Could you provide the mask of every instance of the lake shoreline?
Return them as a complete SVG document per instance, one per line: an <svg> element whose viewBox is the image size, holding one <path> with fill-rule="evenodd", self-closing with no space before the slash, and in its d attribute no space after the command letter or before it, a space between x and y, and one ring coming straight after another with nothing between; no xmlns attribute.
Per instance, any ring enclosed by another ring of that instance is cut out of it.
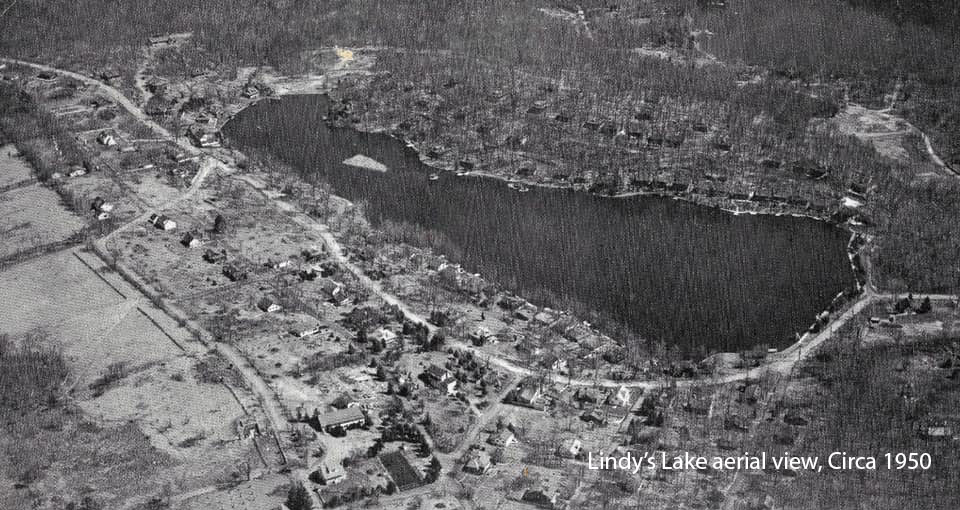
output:
<svg viewBox="0 0 960 510"><path fill-rule="evenodd" d="M761 235L753 242L746 242L752 246L736 248L732 245L733 251L725 255L712 254L706 264L722 264L717 268L722 268L724 264L729 265L730 257L746 257L744 261L754 259L758 256L763 257L764 271L770 271L773 266L767 267L767 264L773 263L779 267L799 267L803 265L804 269L797 271L783 271L783 277L776 277L784 281L783 285L802 290L787 292L798 297L805 294L801 299L804 303L823 294L823 300L816 310L810 309L810 316L804 311L799 318L795 316L799 311L806 308L806 306L791 311L779 312L771 309L769 319L775 324L774 329L783 329L783 325L787 323L796 324L789 330L801 333L807 330L806 326L801 328L800 324L805 323L815 315L819 315L822 311L821 306L835 307L835 291L827 291L834 285L827 285L818 290L811 285L815 279L833 279L838 277L829 276L818 277L811 275L810 257L800 257L807 260L794 263L774 262L788 257L778 256L762 247L767 245L764 239L776 242L770 248L783 244L783 239L774 241L781 238L789 232L795 232L801 236L795 241L800 244L779 253L789 253L799 248L806 251L810 248L815 248L814 251L819 254L810 256L825 256L829 253L833 253L831 245L833 244L813 240L823 235L834 237L841 232L850 232L849 229L841 228L837 229L835 234L826 234L827 230L821 230L812 226L816 223L832 229L838 225L823 218L784 212L772 212L768 214L756 214L752 211L731 210L707 204L703 204L684 196L679 196L669 193L632 192L613 196L590 192L586 193L578 193L578 191L585 191L570 186L546 185L536 182L530 182L531 190L536 192L527 194L505 189L503 183L521 183L526 181L506 178L503 176L481 171L459 172L458 177L485 177L489 179L453 179L452 171L435 164L409 144L388 133L382 132L373 132L365 131L351 127L345 127L333 125L324 118L322 119L328 134L320 135L320 140L316 139L317 133L302 133L313 131L308 129L304 130L302 126L304 121L317 122L321 121L322 113L317 111L324 109L325 103L319 103L317 108L312 107L312 99L300 98L287 103L286 106L276 106L285 104L281 101L271 101L269 105L262 105L272 113L267 113L261 109L245 110L247 119L242 123L247 125L247 133L246 141L237 140L244 149L248 148L264 149L279 156L287 155L281 158L293 167L298 168L301 174L308 168L324 169L321 172L327 172L327 177L330 178L329 172L336 174L334 180L339 182L339 186L334 185L337 194L342 195L348 200L372 200L376 202L373 208L374 218L376 214L377 207L385 207L380 203L399 200L395 195L406 194L403 187L409 187L417 195L401 198L408 204L401 206L405 212L403 217L396 217L396 213L390 213L380 212L380 218L403 222L407 221L413 224L419 224L424 228L447 234L451 226L444 227L430 226L437 221L433 219L424 220L424 213L410 212L410 211L423 208L415 204L421 204L433 209L444 206L435 201L447 202L451 200L469 200L462 205L470 209L474 206L467 206L472 203L483 204L482 209L489 210L491 201L496 203L505 202L515 204L509 207L521 207L521 212L530 207L529 203L547 200L559 201L565 203L570 202L569 207L575 208L584 207L595 210L598 206L601 210L620 211L615 213L619 217L624 214L622 221L626 221L625 225L633 225L642 230L661 227L651 227L648 221L636 222L633 218L638 214L654 214L651 218L654 222L667 222L671 224L677 221L683 222L692 221L697 224L715 225L702 233L710 238L707 247L726 245L730 242L722 240L724 234L719 234L721 238L711 237L709 231L718 228L722 231L732 227L731 235L742 237L749 229L761 229L755 233ZM643 277L637 281L636 268L625 270L611 268L615 274L625 278L632 283L625 284L634 290L628 291L624 289L618 290L609 289L613 294L600 292L604 297L598 302L597 289L590 290L588 295L579 294L584 290L577 283L564 284L560 287L556 287L556 282L546 272L543 276L548 280L543 280L533 276L547 271L555 271L560 268L554 266L559 262L555 260L550 260L553 256L544 252L543 256L548 258L543 260L526 257L525 262L515 262L518 266L513 266L521 269L525 273L522 277L527 283L516 286L507 285L508 288L514 288L519 295L527 297L534 295L527 293L532 290L529 286L532 282L538 289L542 284L542 288L553 293L559 293L559 297L567 297L583 303L588 308L606 314L610 314L617 321L628 325L644 337L654 339L663 339L668 345L672 344L683 345L685 341L680 341L677 337L667 332L674 328L682 326L665 326L664 322L671 313L660 315L659 319L655 318L650 328L645 330L640 324L645 324L640 318L646 312L629 312L629 316L619 317L628 310L633 308L624 308L625 304L613 306L610 302L619 302L625 299L633 300L638 299L650 305L649 300L659 294L663 294L664 290L647 292L640 290L649 284L644 282ZM791 332L789 344L784 337L779 341L780 335L761 334L757 337L761 330L748 329L756 326L748 326L746 322L742 324L735 318L732 323L724 326L726 333L721 333L719 329L717 335L728 335L735 331L739 331L744 328L741 340L735 342L727 348L722 347L728 342L719 342L712 348L708 348L708 351L719 352L735 352L742 351L744 346L755 345L772 345L778 348L785 348L793 343L793 336ZM741 306L731 304L731 299L738 300L737 296L742 295L743 290L738 290L754 284L748 282L758 278L753 275L747 275L746 282L737 282L744 277L736 277L734 281L729 281L736 286L726 290L719 290L720 294L715 293L719 291L715 287L721 284L719 279L714 283L709 283L705 290L697 290L698 286L692 289L694 301L683 306L696 306L696 296L708 292L704 295L713 295L712 300L721 299L718 303L720 308L733 306L734 310L728 310L728 312L737 314L733 317L742 317L752 316L755 318L750 320L750 324L756 324L757 311L746 310ZM454 244L472 254L462 261L471 270L489 276L491 282L508 283L518 275L510 276L512 270L505 274L507 279L505 282L503 268L499 268L500 261L495 260L498 255L493 255L490 251L482 248L480 252L475 251L477 246L468 240L465 248L458 239L453 239ZM353 169L355 172L345 172L341 169L335 168L340 166L344 155L349 157L355 154L362 154L388 164L390 171L385 174L378 172L367 172L360 169ZM704 242L700 239L696 225L688 225L684 227L667 227L671 229L680 228L679 234L689 241L684 241L686 247L682 252L677 252L662 261L666 264L668 260L681 260L681 265L691 263L691 257L699 258L701 256L693 254L700 250L694 245L690 245L691 242ZM802 223L794 223L790 222L782 223L778 221L773 223L766 221L759 223L751 221L744 223L740 221L734 221L731 218L749 216L766 217L772 219L782 216L785 220L794 218L798 220L807 219L819 220L803 227ZM370 196L371 190L357 191L356 186L361 182L363 187L376 186L381 179L400 179L394 183L400 188L379 189ZM678 211L666 204L671 202L681 202L689 205L692 216L684 220L677 217ZM850 260L844 260L845 271L840 279L846 282L841 286L845 289L854 286L855 277L849 273ZM601 231L600 236L613 236L615 239L622 228L618 227L608 233L604 227L595 225L596 218L587 218L584 222L594 221L590 224L598 227L593 230ZM570 249L579 250L588 258L596 257L599 252L593 252L591 246L595 245L596 241L586 243L586 248L567 248ZM474 202L470 195L453 198L475 188L486 190L481 192L482 198L475 198L480 202ZM444 170L442 177L436 184L427 178L430 173L430 169ZM319 159L309 159L310 156L303 156L300 152L330 152L331 150L338 155L325 154ZM569 211L560 213L564 220L560 223L568 225L567 221L581 222L577 213L572 217L568 217ZM591 275L586 278L598 278L594 273L597 269L591 268L589 260L583 263L588 265L574 271L587 271ZM446 213L432 213L426 218L433 218L438 214L442 217L449 216L450 214L459 215L460 209L454 208ZM721 320L719 316L713 317L718 312L712 311L705 315L701 322ZM658 260L660 256L653 252L649 252L644 257L654 257L649 263L659 264ZM637 293L637 298L614 297L624 292ZM539 236L535 229L525 228L525 235ZM719 217L707 211L720 209L724 213ZM784 322L785 317L779 316L793 314L795 318L788 322ZM550 189L558 191L562 190L566 193L555 196L550 193ZM660 200L653 202L641 201L645 198L659 198ZM344 185L349 186L354 190L344 193L345 189L339 187ZM615 201L597 200L597 198L616 198L621 199ZM503 210L501 216L511 217L514 213L507 213ZM630 259L638 254L626 253L625 258ZM843 253L845 259L849 259L850 254L845 249ZM770 237L776 230L783 230L784 234L777 234ZM661 308L670 306L665 303L661 303L655 306ZM845 235L844 245L849 245L849 237ZM496 265L498 269L491 271L488 265ZM562 255L569 262L570 252ZM812 235L809 241L800 242L800 240ZM668 276L657 276L653 279L671 278ZM796 298L785 297L780 300L789 301ZM694 269L700 273L705 266L698 262L702 269ZM527 218L527 220L536 223L541 220ZM422 169L416 168L416 164L425 165ZM575 264L585 259L577 257ZM731 276L724 276L722 281L727 281ZM604 203L621 205L602 206ZM470 257L479 258L471 263ZM704 334L714 335L704 329ZM831 270L829 274L834 275L837 271ZM677 284L667 282L668 287ZM596 214L585 210L587 215ZM643 240L640 245L650 244ZM675 273L678 268L668 269ZM597 233L591 233L590 236L597 237ZM636 250L632 248L627 250L629 253ZM574 291L573 288L580 288L582 291ZM606 280L617 276L606 276ZM729 262L723 262L719 260L724 258ZM628 199L636 199L640 201L634 202ZM651 250L651 248L641 248L641 250ZM720 248L723 253L728 248ZM488 238L490 234L489 229L486 233ZM316 94L311 94L310 96L323 96ZM814 234L814 232L823 232L823 234ZM705 276L710 279L717 279L714 277ZM831 261L827 266L834 266ZM300 146L304 147L304 151L300 150ZM705 348L709 345L701 343ZM469 214L479 214L474 211ZM649 232L640 235L650 235ZM518 239L528 239L526 236ZM600 306L596 303L606 303ZM475 263L481 262L480 267ZM806 279L801 275L807 274ZM289 140L290 136L296 140ZM797 280L791 284L790 280ZM392 145L394 148L385 148ZM528 203L527 207L521 204ZM653 223L658 226L662 223ZM598 288L603 289L605 284ZM488 264L491 259L495 261ZM615 289L620 287L617 283ZM269 131L270 135L264 136ZM327 98L319 101L327 101ZM225 129L226 132L233 129ZM548 219L555 216L547 216ZM748 334L747 331L755 331ZM763 328L770 328L770 325ZM541 209L544 204L540 204ZM499 207L494 204L494 208ZM494 214L491 210L489 214ZM734 235L734 231L739 232ZM786 276L792 274L796 276ZM251 130L255 127L256 131ZM549 283L553 280L554 284ZM642 329L637 330L638 326ZM584 197L579 199L575 197ZM724 217L731 219L722 219ZM778 227L774 225L782 225ZM572 227L576 230L576 226Z"/></svg>

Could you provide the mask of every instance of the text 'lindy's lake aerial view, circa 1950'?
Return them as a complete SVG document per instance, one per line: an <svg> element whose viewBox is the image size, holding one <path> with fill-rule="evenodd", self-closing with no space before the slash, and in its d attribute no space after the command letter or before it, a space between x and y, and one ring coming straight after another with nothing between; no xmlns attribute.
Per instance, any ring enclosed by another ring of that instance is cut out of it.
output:
<svg viewBox="0 0 960 510"><path fill-rule="evenodd" d="M159 0L155 2L0 0L0 510L640 509L767 510L960 509L960 4L927 0L324 0Z"/></svg>

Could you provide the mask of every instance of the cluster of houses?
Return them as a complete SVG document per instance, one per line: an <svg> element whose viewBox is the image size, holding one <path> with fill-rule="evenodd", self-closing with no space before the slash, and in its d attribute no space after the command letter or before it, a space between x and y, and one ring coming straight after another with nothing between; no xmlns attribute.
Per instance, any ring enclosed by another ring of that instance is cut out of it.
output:
<svg viewBox="0 0 960 510"><path fill-rule="evenodd" d="M572 396L573 402L586 411L580 417L585 421L594 423L598 425L605 425L608 421L611 413L620 418L626 415L634 401L634 393L628 386L621 386L617 388L606 388L584 387L577 389ZM565 398L564 396L549 387L545 389L540 382L532 379L526 379L505 397L505 402L515 405L543 411L549 405Z"/></svg>
<svg viewBox="0 0 960 510"><path fill-rule="evenodd" d="M457 264L443 263L438 267L437 272L439 278L442 284L448 288L465 292L472 294L480 294L486 286L485 282L479 274L469 273Z"/></svg>

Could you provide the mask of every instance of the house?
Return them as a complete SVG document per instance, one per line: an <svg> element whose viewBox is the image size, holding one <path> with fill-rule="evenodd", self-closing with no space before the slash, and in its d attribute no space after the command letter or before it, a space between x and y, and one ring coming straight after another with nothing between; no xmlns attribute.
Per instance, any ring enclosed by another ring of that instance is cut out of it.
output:
<svg viewBox="0 0 960 510"><path fill-rule="evenodd" d="M316 260L321 259L325 257L325 245L314 245L300 251L306 262L312 262Z"/></svg>
<svg viewBox="0 0 960 510"><path fill-rule="evenodd" d="M148 41L149 45L155 45L168 44L172 42L172 38L168 35L156 35L148 37Z"/></svg>
<svg viewBox="0 0 960 510"><path fill-rule="evenodd" d="M616 392L611 392L608 396L606 403L609 405L619 407L629 407L631 400L631 390L625 386L620 386Z"/></svg>
<svg viewBox="0 0 960 510"><path fill-rule="evenodd" d="M463 468L464 471L479 475L485 474L492 466L491 460L489 454L481 449L474 449L469 452L467 456L468 458Z"/></svg>
<svg viewBox="0 0 960 510"><path fill-rule="evenodd" d="M386 328L382 327L373 332L369 338L372 340L376 340L386 346L390 345L396 342L397 338L397 334Z"/></svg>
<svg viewBox="0 0 960 510"><path fill-rule="evenodd" d="M175 221L162 214L158 214L154 213L150 217L148 221L152 224L157 228L167 231L175 229L177 225Z"/></svg>
<svg viewBox="0 0 960 510"><path fill-rule="evenodd" d="M199 247L202 243L201 239L199 234L192 232L185 233L181 239L181 244L188 248L194 248Z"/></svg>
<svg viewBox="0 0 960 510"><path fill-rule="evenodd" d="M518 297L514 296L506 296L501 298L497 304L504 310L513 311L518 309L525 304L524 300Z"/></svg>
<svg viewBox="0 0 960 510"><path fill-rule="evenodd" d="M423 372L424 376L428 381L432 381L443 382L447 380L453 376L450 371L444 368L434 364L432 364Z"/></svg>
<svg viewBox="0 0 960 510"><path fill-rule="evenodd" d="M607 415L597 408L596 408L582 415L581 419L589 423L593 423L599 426L603 426L607 424Z"/></svg>
<svg viewBox="0 0 960 510"><path fill-rule="evenodd" d="M90 210L95 211L100 211L102 206L105 202L103 198L98 196L91 203L91 205Z"/></svg>
<svg viewBox="0 0 960 510"><path fill-rule="evenodd" d="M235 420L234 425L238 440L251 439L262 434L260 424L253 420L249 420L244 417L242 417Z"/></svg>
<svg viewBox="0 0 960 510"><path fill-rule="evenodd" d="M247 279L247 271L241 267L235 264L226 264L223 268L222 273L229 279L234 282Z"/></svg>
<svg viewBox="0 0 960 510"><path fill-rule="evenodd" d="M346 392L342 392L331 404L334 408L339 409L345 409L350 407L354 407L361 406L360 402L350 394Z"/></svg>
<svg viewBox="0 0 960 510"><path fill-rule="evenodd" d="M260 90L256 87L251 85L244 88L242 95L244 98L251 99L256 99L260 97Z"/></svg>
<svg viewBox="0 0 960 510"><path fill-rule="evenodd" d="M581 453L583 446L581 441L577 438L572 438L565 440L558 446L557 455L564 458L577 458Z"/></svg>
<svg viewBox="0 0 960 510"><path fill-rule="evenodd" d="M513 317L519 320L525 321L529 321L532 319L532 315L530 311L525 309L519 309L514 312Z"/></svg>
<svg viewBox="0 0 960 510"><path fill-rule="evenodd" d="M287 268L291 266L291 260L287 259L276 261L272 259L268 259L264 264L264 266L273 269L283 269Z"/></svg>
<svg viewBox="0 0 960 510"><path fill-rule="evenodd" d="M108 67L100 71L99 76L102 81L108 82L120 79L121 74L118 68L112 67Z"/></svg>
<svg viewBox="0 0 960 510"><path fill-rule="evenodd" d="M197 128L189 131L188 135L196 146L202 148L217 148L222 147L218 133L204 130L204 129Z"/></svg>
<svg viewBox="0 0 960 510"><path fill-rule="evenodd" d="M320 429L328 433L339 431L344 431L364 425L366 421L366 417L361 409L357 406L353 406L319 415L316 418Z"/></svg>
<svg viewBox="0 0 960 510"><path fill-rule="evenodd" d="M568 364L567 360L561 357L554 355L549 355L544 359L544 363L546 367L553 371L558 373L565 374L568 372Z"/></svg>
<svg viewBox="0 0 960 510"><path fill-rule="evenodd" d="M113 211L114 205L106 201L100 197L96 197L91 205L91 210L97 211L103 213L108 213Z"/></svg>
<svg viewBox="0 0 960 510"><path fill-rule="evenodd" d="M436 389L444 391L449 394L455 393L457 384L456 380L451 372L437 365L432 365L423 372L423 377L430 386Z"/></svg>
<svg viewBox="0 0 960 510"><path fill-rule="evenodd" d="M599 347L603 344L601 337L594 332L586 323L579 323L567 329L564 334L567 338L585 348L590 349L595 349Z"/></svg>
<svg viewBox="0 0 960 510"><path fill-rule="evenodd" d="M865 205L864 201L860 198L848 195L843 197L841 201L841 205L845 208L850 209L857 209L862 207Z"/></svg>
<svg viewBox="0 0 960 510"><path fill-rule="evenodd" d="M328 301L340 306L347 304L350 300L346 293L342 284L333 280L328 278L324 278L320 282L321 291L327 296Z"/></svg>
<svg viewBox="0 0 960 510"><path fill-rule="evenodd" d="M331 485L339 483L343 481L345 477L345 473L342 467L336 463L329 462L325 460L320 466L315 473L318 480L325 485Z"/></svg>
<svg viewBox="0 0 960 510"><path fill-rule="evenodd" d="M296 325L289 330L290 334L298 338L304 338L315 334L319 332L321 328L318 324L305 323L301 323Z"/></svg>
<svg viewBox="0 0 960 510"><path fill-rule="evenodd" d="M84 159L82 165L83 163L83 169L90 173L96 172L100 170L100 165L93 162L88 159Z"/></svg>
<svg viewBox="0 0 960 510"><path fill-rule="evenodd" d="M511 394L510 401L515 404L533 408L540 408L539 401L542 395L539 385L532 384L524 387L522 386L515 389Z"/></svg>
<svg viewBox="0 0 960 510"><path fill-rule="evenodd" d="M953 433L952 428L945 426L929 426L922 431L922 435L926 438L931 439L947 439L951 437Z"/></svg>
<svg viewBox="0 0 960 510"><path fill-rule="evenodd" d="M575 399L580 402L594 404L602 402L604 400L602 392L595 388L579 388L575 395Z"/></svg>
<svg viewBox="0 0 960 510"><path fill-rule="evenodd" d="M108 131L101 131L96 139L98 143L107 147L116 146L118 142L112 133Z"/></svg>
<svg viewBox="0 0 960 510"><path fill-rule="evenodd" d="M541 324L545 325L549 325L556 321L557 317L555 313L551 310L545 307L543 310L539 312L534 315L533 319Z"/></svg>
<svg viewBox="0 0 960 510"><path fill-rule="evenodd" d="M271 297L265 296L259 300L257 306L263 311L269 313L273 313L278 312L282 310L282 306L275 302Z"/></svg>
<svg viewBox="0 0 960 510"><path fill-rule="evenodd" d="M203 260L209 263L217 263L225 261L227 259L227 255L225 249L218 252L208 248L204 251Z"/></svg>
<svg viewBox="0 0 960 510"><path fill-rule="evenodd" d="M479 326L467 335L472 341L476 345L482 345L492 336L490 331L487 327Z"/></svg>
<svg viewBox="0 0 960 510"><path fill-rule="evenodd" d="M515 434L508 429L504 429L500 431L490 435L487 440L488 443L494 446L501 447L507 447L517 442Z"/></svg>

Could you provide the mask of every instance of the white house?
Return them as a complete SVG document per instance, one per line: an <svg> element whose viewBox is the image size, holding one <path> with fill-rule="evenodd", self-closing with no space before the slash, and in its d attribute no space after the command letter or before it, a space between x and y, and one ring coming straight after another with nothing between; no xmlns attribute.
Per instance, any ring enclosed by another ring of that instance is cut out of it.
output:
<svg viewBox="0 0 960 510"><path fill-rule="evenodd" d="M389 345L396 341L397 337L397 334L387 328L381 327L376 330L370 337L373 341L374 340L381 342L385 345Z"/></svg>

